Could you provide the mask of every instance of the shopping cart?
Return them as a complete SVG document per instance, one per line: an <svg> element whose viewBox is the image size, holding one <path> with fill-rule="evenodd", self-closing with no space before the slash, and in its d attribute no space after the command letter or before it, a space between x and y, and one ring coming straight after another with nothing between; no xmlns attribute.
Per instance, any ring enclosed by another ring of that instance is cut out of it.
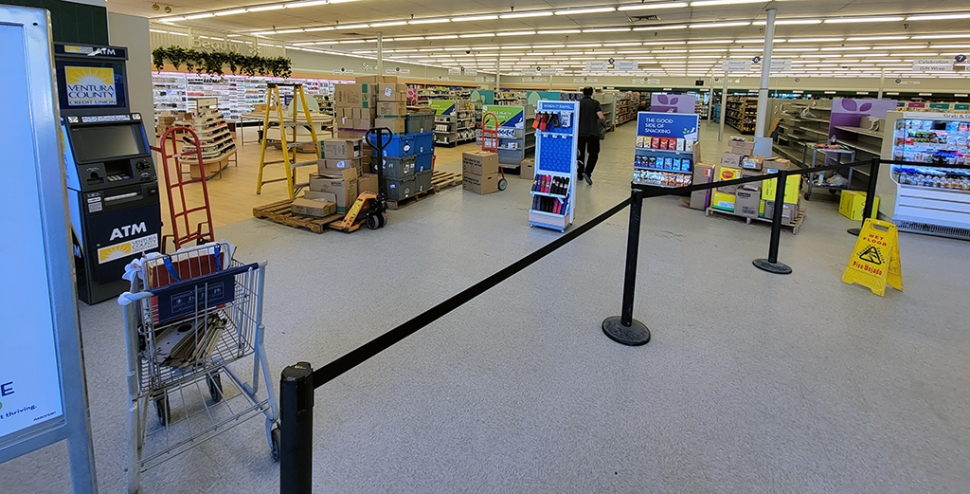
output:
<svg viewBox="0 0 970 494"><path fill-rule="evenodd" d="M277 407L263 345L262 304L265 262L243 264L232 259L232 246L224 241L186 248L167 256L157 254L131 262L125 275L133 288L119 297L124 312L129 368L128 372L130 437L129 493L138 493L142 473L262 413L265 417L266 436L273 458L278 460L280 439ZM230 366L244 368L252 363L253 380L246 384ZM260 371L266 388L266 399L259 399ZM150 401L153 405L157 422L148 418Z"/></svg>

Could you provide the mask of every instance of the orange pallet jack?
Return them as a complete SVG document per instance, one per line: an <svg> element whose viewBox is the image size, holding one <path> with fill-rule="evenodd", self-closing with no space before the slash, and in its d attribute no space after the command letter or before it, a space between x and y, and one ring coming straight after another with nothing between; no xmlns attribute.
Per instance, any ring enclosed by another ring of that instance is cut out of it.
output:
<svg viewBox="0 0 970 494"><path fill-rule="evenodd" d="M349 233L358 230L364 222L370 230L374 230L385 226L388 218L386 194L384 190L385 184L382 165L376 166L378 178L378 193L368 192L361 193L348 211L344 219L329 223L330 228L342 232ZM366 137L367 144L377 151L376 156L381 160L384 154L384 150L393 136L389 128L370 129ZM376 140L376 143L371 140L372 134Z"/></svg>
<svg viewBox="0 0 970 494"><path fill-rule="evenodd" d="M499 125L497 117L493 112L486 112L482 118L482 150L497 153L499 140L498 131ZM504 174L504 170L500 165L499 169L502 177L497 184L500 191L506 190L508 183ZM488 123L489 117L493 123L493 127L489 128Z"/></svg>

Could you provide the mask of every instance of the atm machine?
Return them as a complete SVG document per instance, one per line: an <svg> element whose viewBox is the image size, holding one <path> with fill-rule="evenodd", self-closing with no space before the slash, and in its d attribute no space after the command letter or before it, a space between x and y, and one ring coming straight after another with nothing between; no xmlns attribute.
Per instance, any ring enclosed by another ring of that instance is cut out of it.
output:
<svg viewBox="0 0 970 494"><path fill-rule="evenodd" d="M94 304L117 296L129 288L129 283L122 279L125 267L130 261L146 252L158 251L161 234L161 219L158 183L147 136L140 114L129 112L125 66L127 49L120 47L55 44L55 68L64 143L64 154L73 238L78 299L86 303Z"/></svg>

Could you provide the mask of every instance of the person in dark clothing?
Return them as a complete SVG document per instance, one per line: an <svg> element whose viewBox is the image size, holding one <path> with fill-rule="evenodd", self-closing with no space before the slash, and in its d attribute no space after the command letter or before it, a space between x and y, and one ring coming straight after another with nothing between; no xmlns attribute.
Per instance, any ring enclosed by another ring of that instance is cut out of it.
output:
<svg viewBox="0 0 970 494"><path fill-rule="evenodd" d="M579 105L579 120L578 155L579 159L578 170L578 176L584 179L588 184L592 185L591 176L597 162L600 149L600 142L601 128L605 125L606 119L599 102L592 98L593 91L592 87L584 87L583 92L584 96ZM588 161L585 157L588 152Z"/></svg>

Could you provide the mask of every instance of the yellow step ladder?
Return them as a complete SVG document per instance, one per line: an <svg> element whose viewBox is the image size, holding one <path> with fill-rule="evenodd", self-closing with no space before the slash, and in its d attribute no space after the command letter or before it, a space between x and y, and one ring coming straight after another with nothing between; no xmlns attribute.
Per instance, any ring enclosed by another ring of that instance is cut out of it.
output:
<svg viewBox="0 0 970 494"><path fill-rule="evenodd" d="M308 186L308 183L295 184L296 168L308 166L316 166L317 160L321 155L320 144L310 111L306 101L303 85L299 83L268 83L267 88L266 109L264 117L257 185L256 193L260 194L263 185L286 180L290 199L294 199L299 190ZM268 131L274 125L279 127L282 153L283 160L265 161ZM293 99L291 103L292 111L289 118L284 117L280 94L280 86L293 87ZM285 178L263 180L264 167L276 164L284 164ZM296 148L312 144L315 149L314 160L300 162L296 161ZM297 135L296 128L303 126L309 127L312 142L301 142L296 139ZM296 106L297 98L301 104L303 121L298 114ZM293 140L289 141L287 135L287 129L293 129ZM275 104L275 121L270 119L273 104Z"/></svg>

